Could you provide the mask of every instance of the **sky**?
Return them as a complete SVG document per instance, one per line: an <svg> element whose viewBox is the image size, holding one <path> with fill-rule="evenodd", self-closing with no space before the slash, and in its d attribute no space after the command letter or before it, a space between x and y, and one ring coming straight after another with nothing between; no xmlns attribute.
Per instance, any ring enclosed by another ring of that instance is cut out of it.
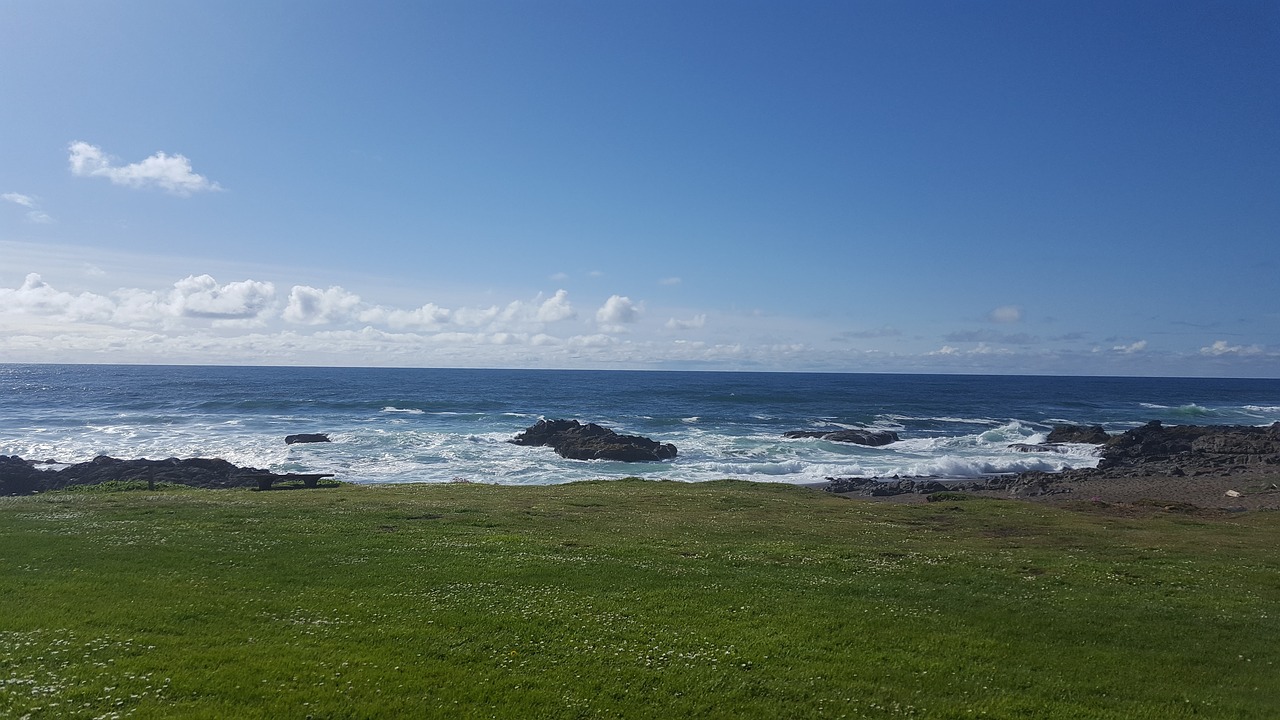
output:
<svg viewBox="0 0 1280 720"><path fill-rule="evenodd" d="M442 0L421 2L0 0L0 362L50 362L1280 377L1280 3L1261 1L1064 1Z"/></svg>

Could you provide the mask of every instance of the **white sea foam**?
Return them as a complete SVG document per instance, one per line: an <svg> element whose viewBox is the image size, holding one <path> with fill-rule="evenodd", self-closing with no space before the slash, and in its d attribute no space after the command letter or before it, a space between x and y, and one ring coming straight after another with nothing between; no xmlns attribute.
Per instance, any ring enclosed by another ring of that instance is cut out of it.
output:
<svg viewBox="0 0 1280 720"><path fill-rule="evenodd" d="M382 408L380 412L391 414L406 414L421 415L425 413L425 410L414 408L399 408L391 406L387 406Z"/></svg>

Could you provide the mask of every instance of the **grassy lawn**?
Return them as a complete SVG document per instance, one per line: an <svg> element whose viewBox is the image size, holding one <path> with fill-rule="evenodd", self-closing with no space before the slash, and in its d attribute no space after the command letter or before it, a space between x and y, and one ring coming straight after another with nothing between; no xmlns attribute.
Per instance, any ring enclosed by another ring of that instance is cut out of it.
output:
<svg viewBox="0 0 1280 720"><path fill-rule="evenodd" d="M913 506L847 501L802 488L732 482L684 484L629 480L544 487L464 485L355 487L279 492L185 490L58 493L0 500L0 717L167 718L573 717L1280 718L1280 512L1208 517L1151 510L1134 516L988 500L950 501Z"/></svg>

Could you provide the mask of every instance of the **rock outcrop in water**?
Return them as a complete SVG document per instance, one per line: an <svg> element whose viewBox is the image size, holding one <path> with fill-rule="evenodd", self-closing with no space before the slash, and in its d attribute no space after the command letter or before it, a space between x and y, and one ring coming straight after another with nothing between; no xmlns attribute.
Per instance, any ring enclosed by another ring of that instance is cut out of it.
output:
<svg viewBox="0 0 1280 720"><path fill-rule="evenodd" d="M580 460L611 460L627 462L655 462L675 458L677 454L676 446L669 443L664 444L639 436L622 435L594 423L583 424L576 420L541 420L508 442L524 446L551 446L562 458Z"/></svg>
<svg viewBox="0 0 1280 720"><path fill-rule="evenodd" d="M810 431L804 430L788 431L784 433L784 437L789 439L812 438L819 438L827 441L848 443L876 447L899 441L899 437L895 432L880 430L850 429Z"/></svg>
<svg viewBox="0 0 1280 720"><path fill-rule="evenodd" d="M301 443L329 443L331 441L328 435L323 433L302 433L289 435L285 437L285 443L289 445Z"/></svg>
<svg viewBox="0 0 1280 720"><path fill-rule="evenodd" d="M205 458L150 460L143 459L123 460L102 455L88 462L70 465L60 470L39 470L32 463L17 456L0 456L0 495L26 494L61 489L74 485L85 485L116 481L142 481L158 483L171 483L210 489L249 487L268 489L277 481L300 480L307 486L315 486L319 479L332 474L280 474L256 468L238 466L223 459Z"/></svg>

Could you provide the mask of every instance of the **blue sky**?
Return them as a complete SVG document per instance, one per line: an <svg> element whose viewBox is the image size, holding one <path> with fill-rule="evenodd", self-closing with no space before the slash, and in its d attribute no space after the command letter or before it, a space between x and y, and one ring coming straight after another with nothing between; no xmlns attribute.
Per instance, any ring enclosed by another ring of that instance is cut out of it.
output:
<svg viewBox="0 0 1280 720"><path fill-rule="evenodd" d="M22 2L0 6L0 362L111 362L1280 376L1280 7L1272 2L531 2Z"/></svg>

